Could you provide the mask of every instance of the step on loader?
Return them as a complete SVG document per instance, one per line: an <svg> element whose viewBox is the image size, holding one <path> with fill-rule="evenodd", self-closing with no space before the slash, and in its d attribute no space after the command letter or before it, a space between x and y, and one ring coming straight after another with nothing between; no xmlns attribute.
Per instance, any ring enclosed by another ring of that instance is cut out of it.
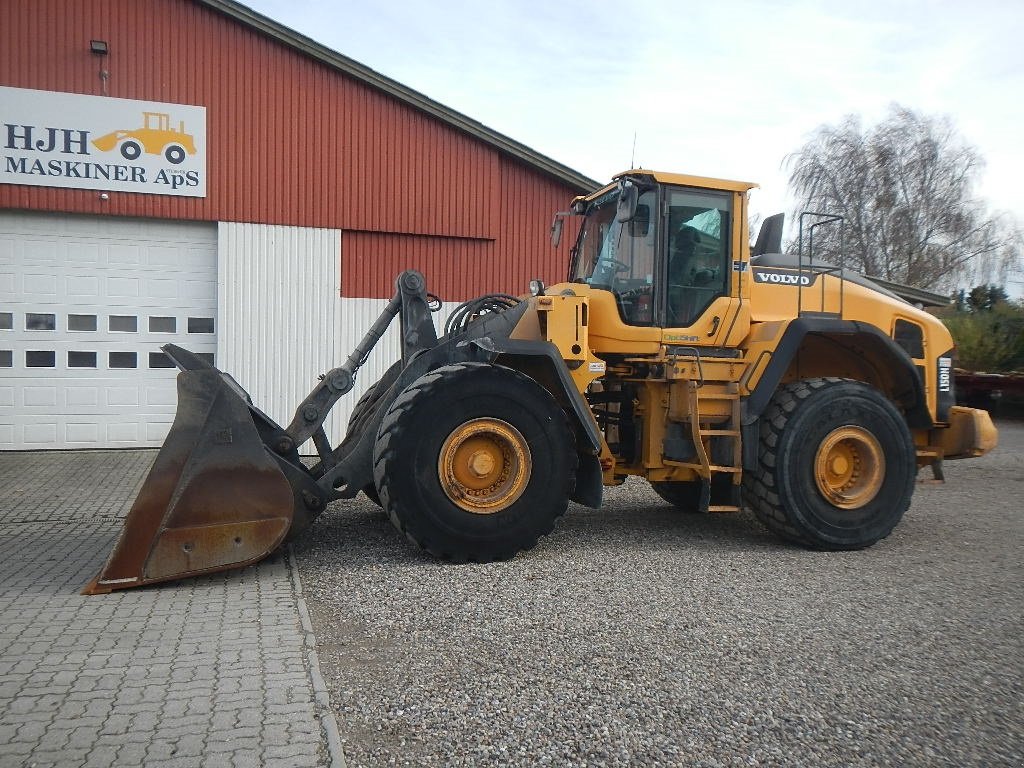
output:
<svg viewBox="0 0 1024 768"><path fill-rule="evenodd" d="M596 509L604 488L638 474L667 502L685 513L726 513L748 507L765 526L789 542L818 550L864 549L890 534L910 504L918 468L929 467L940 478L943 460L980 456L997 444L987 412L955 406L952 338L940 322L863 276L805 254L781 255L781 217L767 219L752 250L747 229L747 195L753 184L634 169L557 215L551 231L557 243L565 215L581 219L567 281L548 287L535 280L528 296L488 295L456 309L439 339L430 315L436 304L421 273L407 270L397 278L395 295L344 364L325 374L285 427L262 412L232 378L181 347L163 347L178 367L178 414L107 563L83 592L97 594L254 564L306 529L331 501L367 494L415 546L446 560L484 562L511 558L550 531L571 500ZM322 426L335 402L352 390L359 367L396 317L401 324L401 357L355 404L343 442L333 447ZM311 440L319 457L315 464L304 463L298 449ZM818 216L816 227L839 218Z"/></svg>

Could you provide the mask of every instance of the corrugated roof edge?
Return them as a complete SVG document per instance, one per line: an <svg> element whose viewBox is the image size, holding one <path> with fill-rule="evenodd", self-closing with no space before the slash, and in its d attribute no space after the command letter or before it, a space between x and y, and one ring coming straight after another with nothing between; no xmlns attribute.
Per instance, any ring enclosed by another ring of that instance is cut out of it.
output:
<svg viewBox="0 0 1024 768"><path fill-rule="evenodd" d="M920 288L886 280L878 277L869 277L868 279L891 291L912 304L920 304L925 307L945 307L952 303L951 297Z"/></svg>
<svg viewBox="0 0 1024 768"><path fill-rule="evenodd" d="M387 94L468 134L566 184L580 193L587 193L601 186L598 182L497 132L470 118L437 102L414 90L281 24L234 0L194 0L201 4L241 22L287 45Z"/></svg>

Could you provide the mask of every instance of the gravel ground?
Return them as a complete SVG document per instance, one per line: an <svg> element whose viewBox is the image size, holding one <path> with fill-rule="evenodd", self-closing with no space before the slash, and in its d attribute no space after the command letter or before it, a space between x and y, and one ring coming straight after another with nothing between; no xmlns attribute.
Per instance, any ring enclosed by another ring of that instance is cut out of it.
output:
<svg viewBox="0 0 1024 768"><path fill-rule="evenodd" d="M1024 683L1022 679L1024 422L1002 422L1000 449L981 460L948 463L946 486L918 485L912 508L890 538L861 553L813 553L779 543L747 513L701 516L677 514L640 481L609 490L600 512L572 505L554 533L533 550L508 563L451 566L419 554L392 528L380 510L364 499L335 506L294 547L315 627L321 664L338 718L349 766L574 765L823 765L1018 766L1024 764Z"/></svg>

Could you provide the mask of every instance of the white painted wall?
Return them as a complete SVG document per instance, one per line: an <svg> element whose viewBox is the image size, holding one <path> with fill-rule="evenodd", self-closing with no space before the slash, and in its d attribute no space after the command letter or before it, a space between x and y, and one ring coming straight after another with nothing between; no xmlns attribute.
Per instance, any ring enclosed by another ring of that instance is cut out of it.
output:
<svg viewBox="0 0 1024 768"><path fill-rule="evenodd" d="M296 408L316 384L318 375L342 364L388 303L386 299L340 298L341 268L341 234L339 230L231 223L220 223L218 241L218 366L231 375L248 391L254 403L284 427L291 421ZM368 386L372 385L400 355L397 319L358 373L354 389L339 401L325 425L329 439L336 445L343 437L351 408ZM451 304L435 315L435 326L442 327L444 320L455 305ZM314 452L310 442L303 453Z"/></svg>

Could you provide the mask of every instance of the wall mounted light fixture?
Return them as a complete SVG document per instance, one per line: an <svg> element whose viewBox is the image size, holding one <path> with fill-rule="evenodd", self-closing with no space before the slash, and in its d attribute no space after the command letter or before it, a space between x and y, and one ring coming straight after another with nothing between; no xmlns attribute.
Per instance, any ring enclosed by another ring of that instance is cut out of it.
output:
<svg viewBox="0 0 1024 768"><path fill-rule="evenodd" d="M110 51L108 42L104 40L92 39L89 45L91 53L99 57L105 57L109 55ZM104 67L101 59L99 75L102 86L101 91L104 96L109 95L108 87L108 83L110 76L110 72Z"/></svg>

